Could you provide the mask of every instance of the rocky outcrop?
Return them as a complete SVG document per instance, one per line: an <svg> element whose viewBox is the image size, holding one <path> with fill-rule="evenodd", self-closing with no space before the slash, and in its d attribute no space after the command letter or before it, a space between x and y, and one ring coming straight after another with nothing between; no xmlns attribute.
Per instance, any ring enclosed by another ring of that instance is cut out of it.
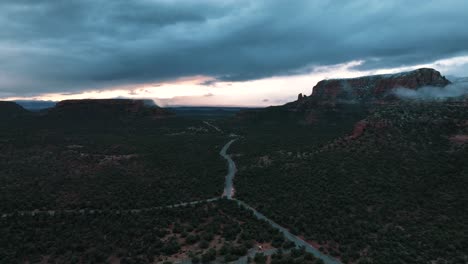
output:
<svg viewBox="0 0 468 264"><path fill-rule="evenodd" d="M153 118L163 118L171 115L172 114L168 111L155 105L152 101L144 100L122 99L83 99L81 100L66 100L58 102L55 107L50 109L49 113L52 114L65 115L73 117L84 117L88 118L103 117L126 117L149 116Z"/></svg>
<svg viewBox="0 0 468 264"><path fill-rule="evenodd" d="M302 94L303 93L299 93L298 96L298 97L297 101L301 101L307 99L307 96Z"/></svg>
<svg viewBox="0 0 468 264"><path fill-rule="evenodd" d="M323 80L317 83L310 96L303 95L302 93L298 94L297 100L281 106L274 106L263 109L249 110L239 112L236 116L239 120L249 120L255 122L261 122L267 120L275 120L291 118L299 118L299 123L309 125L318 124L323 121L344 122L348 120L362 119L377 107L390 103L402 102L396 94L394 90L399 88L416 89L427 86L438 87L444 87L451 83L435 69L423 68L416 70L403 73L368 76L346 79L337 79ZM359 124L353 137L358 138L365 124ZM464 100L456 100L460 103L464 103Z"/></svg>
<svg viewBox="0 0 468 264"><path fill-rule="evenodd" d="M429 86L443 87L451 83L435 69L423 68L417 70L395 74L390 74L369 76L347 79L338 79L322 80L313 88L312 97L314 100L322 104L333 104L343 102L353 102L376 103L384 101L395 100L396 96L392 92L393 89L400 88L417 89L421 87Z"/></svg>

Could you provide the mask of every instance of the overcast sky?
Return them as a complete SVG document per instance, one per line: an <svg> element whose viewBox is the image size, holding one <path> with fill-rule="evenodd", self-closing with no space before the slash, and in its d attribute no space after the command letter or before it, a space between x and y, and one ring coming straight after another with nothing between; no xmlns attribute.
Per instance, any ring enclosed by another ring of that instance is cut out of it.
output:
<svg viewBox="0 0 468 264"><path fill-rule="evenodd" d="M402 0L383 1L379 0L328 1L300 0L291 1L259 0L133 0L75 0L62 1L56 0L0 0L0 98L25 98L52 99L110 97L131 97L160 98L160 103L177 104L261 105L282 103L302 92L309 94L316 81L328 77L344 77L418 67L422 65L433 66L447 75L468 76L468 0L428 0L424 1Z"/></svg>

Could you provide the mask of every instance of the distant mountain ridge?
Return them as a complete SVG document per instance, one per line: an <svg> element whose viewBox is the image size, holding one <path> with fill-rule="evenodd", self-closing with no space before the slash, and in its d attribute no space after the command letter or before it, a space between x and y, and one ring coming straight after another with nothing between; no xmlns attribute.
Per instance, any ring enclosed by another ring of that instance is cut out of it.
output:
<svg viewBox="0 0 468 264"><path fill-rule="evenodd" d="M399 88L416 89L427 86L444 87L451 82L434 69L427 68L423 68L412 71L394 74L390 74L367 76L345 79L335 79L323 80L317 83L310 97L299 95L298 100L299 105L312 101L322 105L351 102L360 103L379 103L387 101L391 101L397 99L392 90Z"/></svg>
<svg viewBox="0 0 468 264"><path fill-rule="evenodd" d="M45 109L50 108L55 106L56 102L52 101L32 100L16 100L13 102L15 102L24 108L31 111L39 111Z"/></svg>

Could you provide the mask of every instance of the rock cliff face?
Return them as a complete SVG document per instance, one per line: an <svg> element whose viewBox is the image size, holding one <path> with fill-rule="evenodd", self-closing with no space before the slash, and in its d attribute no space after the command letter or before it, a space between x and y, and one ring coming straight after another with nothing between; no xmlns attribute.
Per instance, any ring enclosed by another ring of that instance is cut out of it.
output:
<svg viewBox="0 0 468 264"><path fill-rule="evenodd" d="M158 107L151 101L143 100L121 99L84 99L82 100L66 100L58 102L55 107L50 110L50 114L55 114L64 115L72 117L85 117L89 118L102 117L125 117L148 116L154 118L162 118L171 115L170 112L162 108Z"/></svg>
<svg viewBox="0 0 468 264"><path fill-rule="evenodd" d="M393 90L398 88L417 89L427 86L438 87L444 87L451 83L436 70L427 68L422 68L413 71L391 74L369 76L347 79L337 79L323 80L317 83L309 97L299 93L296 101L291 102L281 106L274 106L259 110L250 110L242 111L237 114L238 120L252 120L256 122L261 122L264 120L276 120L292 118L298 118L304 124L317 124L321 122L346 122L350 120L363 119L372 111L376 108L389 103L393 104L402 101L396 95ZM359 135L368 124L360 123L354 132L354 137L359 137ZM459 104L464 102L459 100Z"/></svg>
<svg viewBox="0 0 468 264"><path fill-rule="evenodd" d="M423 68L417 70L395 74L378 75L361 77L349 79L333 79L320 81L313 89L312 98L321 104L332 104L349 101L354 102L376 103L380 101L394 100L397 98L393 95L392 90L398 88L402 88L415 89L426 86L432 86L443 87L451 83L435 69Z"/></svg>

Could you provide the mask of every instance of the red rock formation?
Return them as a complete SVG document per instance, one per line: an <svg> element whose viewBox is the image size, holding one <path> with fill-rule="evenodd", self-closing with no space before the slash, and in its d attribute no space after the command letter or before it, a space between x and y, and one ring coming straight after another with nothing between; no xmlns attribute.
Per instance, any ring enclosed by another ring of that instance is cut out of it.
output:
<svg viewBox="0 0 468 264"><path fill-rule="evenodd" d="M50 110L51 113L55 113L76 116L87 116L90 118L97 116L115 116L128 115L151 116L155 118L165 117L166 116L171 115L171 113L164 109L158 107L151 102L143 100L121 99L84 99L80 100L66 100L58 102L55 107Z"/></svg>
<svg viewBox="0 0 468 264"><path fill-rule="evenodd" d="M349 137L349 139L355 139L361 136L364 132L364 131L368 125L368 123L367 122L363 120L364 121L358 121L360 122L356 123L352 133Z"/></svg>
<svg viewBox="0 0 468 264"><path fill-rule="evenodd" d="M340 101L352 101L377 102L383 100L390 100L395 99L391 92L392 89L401 88L416 89L425 86L432 86L443 87L450 83L446 78L442 76L439 72L432 69L423 68L413 71L395 74L368 76L349 79L340 79L322 80L313 88L312 97L324 104L330 103L334 104Z"/></svg>
<svg viewBox="0 0 468 264"><path fill-rule="evenodd" d="M61 101L57 103L55 108L58 109L86 108L99 106L100 107L117 108L124 109L129 112L137 112L146 106L145 105L143 100L119 99L79 99L77 100L67 100Z"/></svg>
<svg viewBox="0 0 468 264"><path fill-rule="evenodd" d="M372 122L368 120L361 120L354 125L354 128L351 134L347 139L356 139L360 137L364 133L366 129L370 128L374 128L380 130L386 128L390 126L390 122L388 120L384 120L374 121Z"/></svg>

